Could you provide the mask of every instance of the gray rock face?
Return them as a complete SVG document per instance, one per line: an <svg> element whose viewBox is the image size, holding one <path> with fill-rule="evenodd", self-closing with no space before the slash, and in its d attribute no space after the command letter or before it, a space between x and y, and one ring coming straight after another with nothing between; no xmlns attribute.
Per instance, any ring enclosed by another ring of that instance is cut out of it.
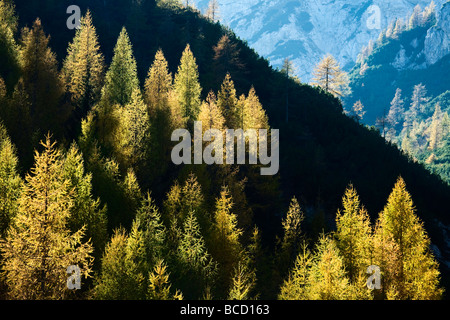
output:
<svg viewBox="0 0 450 320"><path fill-rule="evenodd" d="M447 2L439 13L438 16L438 20L437 24L433 27L429 29L425 41L424 48L424 52L426 59L427 64L431 65L435 63L445 56L445 55L450 54L450 2Z"/></svg>
<svg viewBox="0 0 450 320"><path fill-rule="evenodd" d="M221 22L235 31L238 36L245 40L260 54L269 59L273 66L280 67L286 56L292 60L302 81L309 82L313 68L325 54L330 53L339 61L342 67L349 69L354 65L361 50L371 39L376 40L381 30L386 28L389 23L397 18L403 18L412 13L414 7L418 4L423 8L430 4L430 0L302 0L291 1L287 0L219 0ZM436 43L445 39L448 46L448 28L447 31L437 32L429 39ZM209 0L197 0L197 7L203 11L207 6ZM435 0L438 9L446 0ZM430 42L429 51L433 50L433 43ZM431 61L440 56L435 54Z"/></svg>

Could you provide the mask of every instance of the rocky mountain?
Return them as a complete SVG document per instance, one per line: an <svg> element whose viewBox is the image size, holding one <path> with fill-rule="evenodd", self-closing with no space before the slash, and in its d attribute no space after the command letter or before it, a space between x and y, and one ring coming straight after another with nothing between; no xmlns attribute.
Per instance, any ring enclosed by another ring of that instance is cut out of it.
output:
<svg viewBox="0 0 450 320"><path fill-rule="evenodd" d="M446 93L450 88L450 82L448 78L448 73L443 70L450 70L450 1L445 3L432 19L425 23L420 23L413 27L409 25L398 26L397 31L393 33L389 30L383 31L384 36L387 32L389 36L381 37L368 49L366 48L355 66L350 73L350 85L353 93L344 100L347 107L351 107L358 99L362 102L367 112L364 119L367 124L375 124L376 119L382 117L389 111L390 103L394 96L397 88L401 89L406 109L408 109L415 85L421 84L426 87L428 99L433 99ZM431 117L434 110L434 104L429 111ZM444 109L450 107L444 104L440 106Z"/></svg>
<svg viewBox="0 0 450 320"><path fill-rule="evenodd" d="M224 0L219 0L220 21L235 31L238 36L247 41L257 52L270 60L273 66L280 67L286 56L293 61L300 79L305 82L309 82L314 65L327 53L331 53L340 62L341 66L348 70L353 67L362 48L372 39L376 39L382 29L386 28L390 22L397 18L402 18L412 13L415 6L419 5L423 8L429 4L431 0L334 0L320 1L312 0L296 1L274 0L248 0L244 1ZM204 12L208 4L209 0L197 0L196 6ZM434 0L438 9L447 0Z"/></svg>
<svg viewBox="0 0 450 320"><path fill-rule="evenodd" d="M439 11L437 24L428 30L427 35L425 40L423 53L425 57L426 61L426 65L432 65L450 53L450 1L445 4L440 12Z"/></svg>

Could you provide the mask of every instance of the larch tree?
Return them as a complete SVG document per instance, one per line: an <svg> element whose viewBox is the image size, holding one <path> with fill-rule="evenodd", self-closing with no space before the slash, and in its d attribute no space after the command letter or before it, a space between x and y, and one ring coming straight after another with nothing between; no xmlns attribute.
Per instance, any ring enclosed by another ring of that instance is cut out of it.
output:
<svg viewBox="0 0 450 320"><path fill-rule="evenodd" d="M433 115L432 118L431 124L428 130L429 131L428 148L430 150L434 150L440 147L442 141L446 133L443 126L444 114L442 111L439 103L437 103L435 107L435 110Z"/></svg>
<svg viewBox="0 0 450 320"><path fill-rule="evenodd" d="M414 8L413 12L410 17L409 20L409 29L412 29L418 26L421 26L423 21L422 19L423 17L422 10L419 4L417 4Z"/></svg>
<svg viewBox="0 0 450 320"><path fill-rule="evenodd" d="M237 227L237 216L232 212L233 204L232 198L227 187L223 187L219 197L216 199L216 208L214 216L213 244L211 248L212 255L219 264L220 274L217 285L220 295L225 295L231 285L233 273L233 271L237 266L243 255L243 249L240 240L243 231Z"/></svg>
<svg viewBox="0 0 450 320"><path fill-rule="evenodd" d="M99 198L95 199L93 195L92 178L92 174L86 172L83 157L77 145L74 142L65 156L63 166L63 176L68 182L69 189L73 190L73 205L70 211L70 215L67 221L68 228L73 232L85 226L85 239L91 239L94 250L94 256L96 260L100 260L103 251L108 239L107 228L107 210L106 206L102 206Z"/></svg>
<svg viewBox="0 0 450 320"><path fill-rule="evenodd" d="M208 251L197 219L194 213L190 212L186 218L183 225L182 232L179 236L180 241L177 249L178 275L177 286L183 291L186 298L191 299L198 299L205 295L207 291L213 288L214 282L217 275L217 263L213 261Z"/></svg>
<svg viewBox="0 0 450 320"><path fill-rule="evenodd" d="M147 264L151 266L156 265L157 262L164 257L164 255L168 252L166 243L167 237L167 232L165 227L161 220L161 215L158 208L149 193L147 193L146 197L142 200L141 205L136 213L136 217L134 222L143 233L144 244Z"/></svg>
<svg viewBox="0 0 450 320"><path fill-rule="evenodd" d="M412 93L410 108L405 114L405 127L410 127L413 123L415 119L425 111L423 106L430 100L427 96L427 90L424 84L419 84L414 86L413 95Z"/></svg>
<svg viewBox="0 0 450 320"><path fill-rule="evenodd" d="M232 79L229 73L227 73L217 97L217 104L221 111L225 119L225 126L228 128L241 128L242 124L242 112L239 112L238 107L238 100L236 94L236 90Z"/></svg>
<svg viewBox="0 0 450 320"><path fill-rule="evenodd" d="M401 18L397 18L395 22L393 33L393 38L396 39L398 38L400 34L404 31L406 26Z"/></svg>
<svg viewBox="0 0 450 320"><path fill-rule="evenodd" d="M147 107L143 99L139 88L134 88L129 101L123 108L119 108L115 110L118 114L119 124L117 128L117 133L114 152L121 165L125 168L132 167L136 169L136 172L141 173L145 166L150 153L149 146L151 126Z"/></svg>
<svg viewBox="0 0 450 320"><path fill-rule="evenodd" d="M366 112L364 109L364 106L360 100L357 100L352 107L350 114L358 123L362 120Z"/></svg>
<svg viewBox="0 0 450 320"><path fill-rule="evenodd" d="M334 240L329 236L322 235L317 244L313 263L311 267L309 279L309 288L308 293L309 299L316 300L344 300L348 298L350 289L348 277L346 275L344 262L341 256Z"/></svg>
<svg viewBox="0 0 450 320"><path fill-rule="evenodd" d="M252 300L258 297L252 295L256 285L256 275L254 270L250 268L248 258L243 257L242 261L239 261L237 266L234 270L232 280L232 284L230 288L228 296L228 300Z"/></svg>
<svg viewBox="0 0 450 320"><path fill-rule="evenodd" d="M245 70L245 65L240 57L240 50L236 41L232 40L229 36L225 34L219 40L216 46L213 47L214 53L213 61L213 65L215 70L215 78L218 82L216 83L219 84L228 72L236 78Z"/></svg>
<svg viewBox="0 0 450 320"><path fill-rule="evenodd" d="M198 120L202 122L203 134L208 130L212 129L216 129L221 131L224 130L225 124L225 120L221 110L217 104L217 99L214 93L211 90L207 97L205 102L202 103L199 115Z"/></svg>
<svg viewBox="0 0 450 320"><path fill-rule="evenodd" d="M19 71L20 69L18 56L19 49L14 37L14 36L17 31L18 21L12 1L2 0L0 2L0 77L4 78L6 86L10 91L12 89L19 76Z"/></svg>
<svg viewBox="0 0 450 320"><path fill-rule="evenodd" d="M182 291L176 290L174 294L171 293L171 285L169 279L170 275L167 270L167 266L162 259L155 266L152 273L150 273L149 278L149 283L147 295L147 299L160 301L163 300L183 300L183 296Z"/></svg>
<svg viewBox="0 0 450 320"><path fill-rule="evenodd" d="M6 235L7 230L10 226L12 221L18 213L19 209L19 200L21 193L23 183L18 171L18 159L14 145L11 142L3 125L0 122L0 239L4 239Z"/></svg>
<svg viewBox="0 0 450 320"><path fill-rule="evenodd" d="M279 255L279 262L278 262L280 266L279 270L282 277L284 277L286 273L294 262L300 251L301 240L302 236L301 225L304 219L304 215L298 202L294 196L291 200L288 211L286 217L282 221L283 233L283 237L281 243Z"/></svg>
<svg viewBox="0 0 450 320"><path fill-rule="evenodd" d="M201 93L202 89L199 82L199 78L198 67L196 63L196 60L190 48L190 45L187 45L182 55L178 69L174 81L174 89L177 96L182 115L187 119L188 126L191 130L193 127L193 122L197 119L201 103Z"/></svg>
<svg viewBox="0 0 450 320"><path fill-rule="evenodd" d="M245 100L241 107L243 108L242 113L242 126L236 128L241 128L241 127L245 130L250 129L269 129L269 123L267 115L259 99L253 86L252 86L249 91L248 95Z"/></svg>
<svg viewBox="0 0 450 320"><path fill-rule="evenodd" d="M423 224L417 215L411 196L406 189L405 181L399 177L384 209L380 214L379 219L379 232L383 238L391 238L398 248L399 267L396 284L397 293L395 299L439 299L442 294L442 290L439 285L439 281L440 275L438 265L430 249L430 241L424 229Z"/></svg>
<svg viewBox="0 0 450 320"><path fill-rule="evenodd" d="M313 76L313 80L312 84L320 87L326 92L331 94L337 97L342 97L348 93L348 77L346 73L340 69L339 64L331 54L328 54L317 64L314 70Z"/></svg>
<svg viewBox="0 0 450 320"><path fill-rule="evenodd" d="M164 56L163 52L160 48L156 54L153 63L150 68L148 72L147 78L145 82L145 91L144 98L149 108L151 116L157 111L162 110L168 107L168 94L171 88L172 84L172 76L169 70L167 61Z"/></svg>
<svg viewBox="0 0 450 320"><path fill-rule="evenodd" d="M93 295L95 299L104 300L142 300L146 298L147 290L147 265L145 259L145 252L142 232L134 225L129 236L124 229L117 229L110 241L107 245L102 260L101 271L97 278L97 283L93 290Z"/></svg>
<svg viewBox="0 0 450 320"><path fill-rule="evenodd" d="M66 90L71 96L71 101L75 109L75 111L79 119L85 116L92 106L98 102L101 96L105 73L105 66L104 57L100 50L100 46L95 28L92 22L92 16L89 9L85 16L81 18L80 24L80 28L76 30L75 36L72 42L68 45L67 55L63 63L63 67L61 71Z"/></svg>
<svg viewBox="0 0 450 320"><path fill-rule="evenodd" d="M121 31L114 49L114 53L112 61L106 74L104 86L102 90L102 99L106 99L109 104L117 104L124 106L130 102L134 90L139 89L139 82L137 74L137 65L133 54L131 42L125 27L123 27Z"/></svg>
<svg viewBox="0 0 450 320"><path fill-rule="evenodd" d="M33 122L34 130L40 130L42 135L50 130L53 133L58 136L62 134L63 129L61 125L69 117L69 111L61 105L61 101L64 91L63 84L58 72L56 56L48 46L49 37L45 35L40 19L36 19L31 29L25 27L22 31L20 57L24 87L31 104L31 117Z"/></svg>
<svg viewBox="0 0 450 320"><path fill-rule="evenodd" d="M6 97L3 101L0 110L0 116L8 132L9 136L14 143L17 149L17 154L21 162L23 167L31 167L33 163L33 127L31 115L31 101L25 88L23 78L20 78L16 84L10 98Z"/></svg>
<svg viewBox="0 0 450 320"><path fill-rule="evenodd" d="M68 296L67 281L68 276L66 271L69 266L76 265L80 268L81 276L90 277L92 261L92 245L88 242L83 243L84 227L72 234L67 225L73 203L73 196L67 180L62 175L62 165L61 154L56 148L48 136L42 144L44 148L42 153L35 152L35 165L26 177L26 181L20 199L19 211L14 221L14 225L9 229L6 239L1 242L1 249L4 260L4 269L9 292L9 296L14 299L62 299Z"/></svg>
<svg viewBox="0 0 450 320"><path fill-rule="evenodd" d="M377 299L384 299L393 300L398 299L399 293L399 289L401 286L399 277L401 266L400 252L397 244L391 235L385 233L381 225L381 221L378 220L375 226L373 236L373 263L380 267L381 275L381 292L376 292L373 296Z"/></svg>
<svg viewBox="0 0 450 320"><path fill-rule="evenodd" d="M150 130L150 146L151 152L148 160L151 166L158 169L152 171L149 178L153 181L164 174L168 166L170 159L171 135L174 130L180 128L171 112L177 108L172 108L169 100L172 84L172 76L168 68L168 64L161 49L159 49L156 54L153 63L148 72L147 78L145 82L144 99L148 107L149 118L151 123Z"/></svg>
<svg viewBox="0 0 450 320"><path fill-rule="evenodd" d="M187 216L192 212L194 212L198 219L201 227L205 227L206 218L203 214L205 213L203 208L204 204L204 198L201 186L196 176L191 172L181 187L177 181L171 188L167 195L167 198L164 203L165 210L168 217L172 220L177 220L182 224Z"/></svg>
<svg viewBox="0 0 450 320"><path fill-rule="evenodd" d="M338 211L336 217L336 222L337 230L335 234L336 239L336 243L343 260L347 274L351 282L355 283L360 275L366 273L367 267L371 265L372 232L370 224L370 219L368 213L361 204L358 195L352 184L346 190L342 200L343 209Z"/></svg>
<svg viewBox="0 0 450 320"><path fill-rule="evenodd" d="M402 126L404 118L404 101L401 96L402 92L401 88L397 88L395 95L391 103L390 109L387 118L387 122L389 126L387 133L387 139L392 140L394 139L398 131Z"/></svg>
<svg viewBox="0 0 450 320"><path fill-rule="evenodd" d="M436 5L434 1L431 1L429 5L426 7L425 8L422 14L422 20L424 25L426 25L434 22L436 18Z"/></svg>
<svg viewBox="0 0 450 320"><path fill-rule="evenodd" d="M388 24L388 28L387 26L386 31L385 33L386 35L386 38L393 39L394 37L394 31L395 23L396 22L392 21Z"/></svg>
<svg viewBox="0 0 450 320"><path fill-rule="evenodd" d="M213 22L217 22L220 18L220 11L219 4L217 0L211 0L208 4L208 5L205 16Z"/></svg>
<svg viewBox="0 0 450 320"><path fill-rule="evenodd" d="M308 300L310 296L310 282L311 270L313 263L313 255L307 247L305 243L303 243L302 247L296 258L294 266L291 269L287 278L283 283L280 290L278 297L279 300Z"/></svg>

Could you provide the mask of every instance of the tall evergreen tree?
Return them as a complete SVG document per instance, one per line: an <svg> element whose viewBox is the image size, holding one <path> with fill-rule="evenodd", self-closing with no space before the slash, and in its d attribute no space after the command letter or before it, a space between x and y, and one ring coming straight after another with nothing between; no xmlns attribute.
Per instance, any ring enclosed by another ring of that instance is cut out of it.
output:
<svg viewBox="0 0 450 320"><path fill-rule="evenodd" d="M168 216L172 220L176 220L182 224L187 216L192 212L194 212L198 219L202 228L206 227L207 222L204 207L204 198L201 185L194 173L190 173L182 186L177 183L174 184L167 195L167 198L164 203L165 210Z"/></svg>
<svg viewBox="0 0 450 320"><path fill-rule="evenodd" d="M284 300L308 300L310 292L310 282L311 270L313 263L313 255L304 243L296 259L294 266L290 272L288 277L283 283L279 294L277 299Z"/></svg>
<svg viewBox="0 0 450 320"><path fill-rule="evenodd" d="M393 140L401 126L402 126L405 115L404 105L404 101L401 96L402 92L401 88L397 88L394 98L391 102L391 106L389 112L387 116L387 120L389 128L387 134L387 140Z"/></svg>
<svg viewBox="0 0 450 320"><path fill-rule="evenodd" d="M220 18L220 13L219 4L217 0L212 0L208 3L208 7L205 16L213 22L217 22Z"/></svg>
<svg viewBox="0 0 450 320"><path fill-rule="evenodd" d="M36 162L31 171L31 175L27 175L25 185L20 200L20 206L13 227L9 229L6 240L1 243L1 249L4 259L4 269L10 297L16 299L61 299L68 296L66 268L72 265L77 265L81 270L81 274L85 277L90 276L92 260L91 256L92 248L91 244L80 242L84 235L83 228L72 234L67 227L67 223L73 203L73 198L68 186L68 182L62 175L62 167L61 154L57 149L48 136L46 141L42 144L45 150L41 153L36 152Z"/></svg>
<svg viewBox="0 0 450 320"><path fill-rule="evenodd" d="M213 63L215 74L215 78L218 85L223 78L229 73L236 79L243 80L242 76L245 71L245 65L241 58L241 52L236 41L232 40L229 35L225 34L219 40L216 46L213 47L214 52Z"/></svg>
<svg viewBox="0 0 450 320"><path fill-rule="evenodd" d="M106 247L102 260L101 272L97 279L97 283L93 290L94 299L107 300L141 300L146 298L147 286L146 287L147 266L145 262L144 245L142 234L135 225L132 229L131 234L127 235L124 229L117 229Z"/></svg>
<svg viewBox="0 0 450 320"><path fill-rule="evenodd" d="M373 240L373 263L380 267L381 275L381 292L375 294L375 298L393 300L399 298L399 290L401 286L399 275L400 275L401 263L399 247L393 238L391 234L386 234L384 231L380 220L378 220L374 229Z"/></svg>
<svg viewBox="0 0 450 320"><path fill-rule="evenodd" d="M73 191L73 205L70 211L70 215L67 221L67 225L72 232L80 229L84 226L86 230L85 235L85 239L91 239L94 250L94 257L99 261L107 241L107 219L106 206L101 206L100 199L94 199L92 187L92 174L85 171L84 162L82 155L76 144L72 144L65 157L63 168L63 176L68 182L69 189Z"/></svg>
<svg viewBox="0 0 450 320"><path fill-rule="evenodd" d="M104 86L102 90L102 99L104 99L110 104L117 104L124 106L130 102L132 97L133 91L139 89L139 82L137 74L137 65L133 54L131 42L125 27L123 27L118 38L114 51L114 55L109 68L106 74Z"/></svg>
<svg viewBox="0 0 450 320"><path fill-rule="evenodd" d="M150 113L153 116L154 113L159 110L165 110L168 106L168 93L171 88L172 84L172 76L169 70L167 61L164 56L163 52L160 48L156 54L153 63L148 72L147 78L145 82L145 101L149 107Z"/></svg>
<svg viewBox="0 0 450 320"><path fill-rule="evenodd" d="M18 20L15 12L15 8L12 2L7 0L1 0L0 3L0 75L5 81L6 87L10 91L18 79L20 70L19 61L19 49L14 37L15 33L17 32Z"/></svg>
<svg viewBox="0 0 450 320"><path fill-rule="evenodd" d="M243 116L242 127L244 130L251 129L269 129L268 118L265 111L256 94L254 87L251 87L248 95L243 105L243 112L242 110Z"/></svg>
<svg viewBox="0 0 450 320"><path fill-rule="evenodd" d="M437 263L430 249L430 241L424 229L423 224L418 217L411 196L406 189L406 185L403 179L399 178L392 192L384 209L380 214L379 219L379 231L385 239L391 237L398 247L399 267L396 284L398 293L395 298L402 299L436 299L440 298L442 294L442 290L439 286L439 279L440 275Z"/></svg>
<svg viewBox="0 0 450 320"><path fill-rule="evenodd" d="M11 139L17 147L17 152L22 165L25 167L31 167L33 160L33 147L32 145L33 139L32 135L33 131L33 124L31 116L31 100L25 88L23 78L20 78L15 86L11 98L4 97L0 111L0 116L3 120Z"/></svg>
<svg viewBox="0 0 450 320"><path fill-rule="evenodd" d="M414 8L413 12L410 17L409 20L409 29L412 29L422 24L422 20L423 16L422 14L422 10L419 4L417 4Z"/></svg>
<svg viewBox="0 0 450 320"><path fill-rule="evenodd" d="M442 111L439 103L437 103L435 107L435 110L433 115L431 124L429 128L429 144L428 148L431 150L435 150L435 149L440 147L442 139L443 139L446 133L443 126L444 115Z"/></svg>
<svg viewBox="0 0 450 320"><path fill-rule="evenodd" d="M67 92L71 94L71 101L76 110L77 115L79 119L85 116L89 109L99 101L105 74L105 66L103 54L101 52L97 34L92 22L92 16L89 9L85 16L81 18L80 24L80 28L76 30L75 37L68 47L67 54L63 64L62 73Z"/></svg>
<svg viewBox="0 0 450 320"><path fill-rule="evenodd" d="M351 117L355 119L358 123L362 120L366 112L365 110L364 112L364 106L360 100L358 100L352 107L352 109L350 113Z"/></svg>
<svg viewBox="0 0 450 320"><path fill-rule="evenodd" d="M150 266L154 265L167 254L168 249L166 244L167 236L167 231L161 220L161 215L158 209L149 193L146 196L142 201L141 205L136 214L135 222L139 229L143 234L146 259Z"/></svg>
<svg viewBox="0 0 450 320"><path fill-rule="evenodd" d="M237 227L237 216L232 212L233 202L232 198L227 187L223 187L219 197L216 199L216 208L214 218L213 245L211 249L213 256L220 266L220 278L218 281L219 296L224 296L231 286L233 271L238 265L238 262L242 259L243 249L240 240L243 231Z"/></svg>
<svg viewBox="0 0 450 320"><path fill-rule="evenodd" d="M289 96L290 82L293 77L294 77L295 69L292 61L288 59L290 58L286 58L283 63L283 68L282 66L281 72L285 77L286 78L285 85L286 107L286 123L290 122L289 121Z"/></svg>
<svg viewBox="0 0 450 320"><path fill-rule="evenodd" d="M178 99L179 105L181 109L183 117L188 119L188 127L192 129L193 127L193 122L197 119L201 103L201 93L202 89L199 82L199 75L196 60L188 44L183 52L177 72L174 81L174 89Z"/></svg>
<svg viewBox="0 0 450 320"><path fill-rule="evenodd" d="M40 130L42 134L50 131L59 137L62 133L63 129L62 125L70 114L68 108L61 106L61 100L64 90L62 82L58 72L56 56L48 46L49 41L49 37L45 35L40 19L36 19L31 29L25 27L22 31L21 44L21 65L25 90L30 99L31 107L31 116L35 130Z"/></svg>
<svg viewBox="0 0 450 320"><path fill-rule="evenodd" d="M360 203L359 197L351 184L346 190L342 200L343 210L338 210L336 218L336 222L337 230L335 235L337 240L337 246L341 255L349 278L351 282L355 282L360 274L365 274L367 267L371 265L371 252L372 244L370 219L365 209Z"/></svg>
<svg viewBox="0 0 450 320"><path fill-rule="evenodd" d="M150 136L150 121L147 108L143 100L141 93L139 89L134 89L129 102L122 108L115 109L119 114L119 125L117 129L117 133L114 152L116 156L123 168L132 167L140 174L142 170L145 170L147 160L150 152L149 148Z"/></svg>
<svg viewBox="0 0 450 320"><path fill-rule="evenodd" d="M216 129L222 131L225 125L225 120L220 109L217 104L217 99L214 93L211 91L208 95L206 101L202 103L199 115L198 120L202 122L203 134L208 130L212 129Z"/></svg>
<svg viewBox="0 0 450 320"><path fill-rule="evenodd" d="M183 295L178 289L172 296L171 289L171 285L169 281L169 275L167 271L167 267L162 259L155 266L153 272L149 276L149 284L147 297L152 300L183 300Z"/></svg>
<svg viewBox="0 0 450 320"><path fill-rule="evenodd" d="M301 224L304 219L304 215L296 198L292 197L290 204L289 209L286 216L282 221L282 225L284 234L281 243L280 250L278 259L279 259L278 263L280 267L278 271L283 278L285 274L290 268L293 262L294 263L297 256L299 254L301 241Z"/></svg>
<svg viewBox="0 0 450 320"><path fill-rule="evenodd" d="M228 299L231 300L250 300L256 298L252 296L252 292L256 285L256 276L254 270L249 268L249 263L244 257L243 261L239 261L237 267L234 269L232 281L232 285L229 292Z"/></svg>
<svg viewBox="0 0 450 320"><path fill-rule="evenodd" d="M11 142L3 125L0 122L0 239L5 238L7 230L18 213L19 209L19 200L22 188L22 180L18 173L18 160L15 148Z"/></svg>
<svg viewBox="0 0 450 320"><path fill-rule="evenodd" d="M195 215L192 211L186 218L183 227L183 232L179 235L180 240L177 252L177 259L179 266L179 274L178 287L183 291L186 298L191 299L200 299L208 290L213 287L214 282L217 271L217 264L212 259L208 251Z"/></svg>
<svg viewBox="0 0 450 320"><path fill-rule="evenodd" d="M238 107L238 100L236 94L236 90L234 86L234 83L229 73L227 73L217 97L217 104L223 115L225 119L225 127L233 129L241 128L242 122L242 112L239 112Z"/></svg>
<svg viewBox="0 0 450 320"><path fill-rule="evenodd" d="M343 300L348 298L350 288L349 285L349 280L346 276L344 262L334 241L331 237L323 235L319 240L316 246L316 252L314 256L314 261L311 267L309 295L309 299L316 300Z"/></svg>
<svg viewBox="0 0 450 320"><path fill-rule="evenodd" d="M320 87L328 93L328 92L332 94L337 97L341 97L348 94L348 78L346 73L342 71L338 63L332 55L328 54L317 64L314 70L313 85L316 85Z"/></svg>
<svg viewBox="0 0 450 320"><path fill-rule="evenodd" d="M419 84L414 86L413 94L411 98L411 102L409 110L405 114L405 127L409 128L417 118L419 116L424 112L424 106L429 100L428 96L426 98L427 92L426 88L423 84Z"/></svg>
<svg viewBox="0 0 450 320"><path fill-rule="evenodd" d="M148 179L154 182L155 185L160 184L162 179L164 179L165 174L170 162L171 139L171 135L174 130L181 128L172 114L172 108L169 99L170 92L172 87L172 76L168 68L168 64L161 49L157 51L153 64L149 70L145 85L144 98L148 106L151 126L150 129L150 149L152 150L149 156L148 162L151 167L158 169L150 170Z"/></svg>

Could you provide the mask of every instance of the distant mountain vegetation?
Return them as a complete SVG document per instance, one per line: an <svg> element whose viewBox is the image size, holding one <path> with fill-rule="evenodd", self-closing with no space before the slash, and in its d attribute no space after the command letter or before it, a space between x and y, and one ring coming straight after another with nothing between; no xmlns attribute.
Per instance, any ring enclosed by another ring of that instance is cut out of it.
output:
<svg viewBox="0 0 450 320"><path fill-rule="evenodd" d="M386 0L369 1L365 0L341 0L319 1L307 0L297 1L275 0L248 0L242 1L216 0L219 6L220 22L232 28L238 36L247 41L251 47L264 57L269 59L271 64L275 67L281 68L285 58L289 58L296 68L296 74L303 82L310 82L314 66L327 54L332 54L340 64L345 71L349 71L355 64L361 48L378 35L381 28L386 28L391 20L404 16L413 12L414 6L419 5L423 8L430 4L431 0L398 0L394 1ZM210 0L194 0L196 6L205 12ZM435 0L438 9L447 0ZM370 25L369 21L377 21L374 26Z"/></svg>
<svg viewBox="0 0 450 320"><path fill-rule="evenodd" d="M450 110L450 81L448 75L450 68L450 47L448 42L450 31L450 2L446 2L437 15L431 6L423 11L417 7L412 15L404 21L398 20L392 23L389 28L383 31L376 42L372 42L362 51L357 65L350 73L352 95L346 98L347 109L358 100L363 104L366 112L363 122L377 127L382 135L412 157L424 164L427 168L441 176L445 181L450 183L449 142L450 123L448 117Z"/></svg>
<svg viewBox="0 0 450 320"><path fill-rule="evenodd" d="M406 107L410 104L415 85L422 84L427 88L427 97L436 98L450 89L450 82L445 71L450 69L450 49L448 43L448 35L450 31L450 3L446 2L437 15L435 7L427 7L423 11L417 6L412 15L402 19L398 19L392 22L387 29L383 30L376 41L371 41L368 46L364 48L358 58L357 65L349 72L352 94L344 100L348 109L359 99L365 107L366 114L363 122L375 126L377 118L381 118L389 112L390 104L398 88L402 91Z"/></svg>

